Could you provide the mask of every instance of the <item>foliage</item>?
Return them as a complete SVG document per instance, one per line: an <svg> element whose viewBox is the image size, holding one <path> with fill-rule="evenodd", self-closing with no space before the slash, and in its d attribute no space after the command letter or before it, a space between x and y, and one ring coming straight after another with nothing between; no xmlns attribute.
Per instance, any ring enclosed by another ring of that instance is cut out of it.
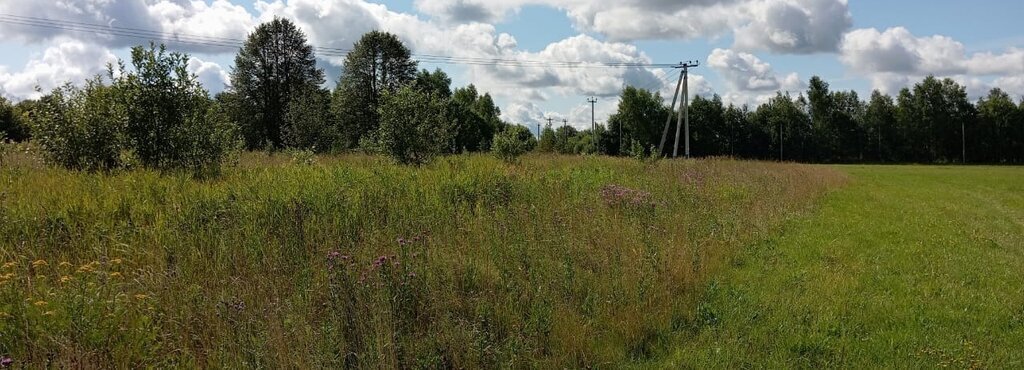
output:
<svg viewBox="0 0 1024 370"><path fill-rule="evenodd" d="M301 368L584 368L627 367L678 344L676 335L690 333L700 293L748 244L775 236L784 221L799 215L843 177L827 167L711 160L646 164L621 159L529 156L513 169L489 155L451 156L420 167L400 166L368 156L320 157L316 166L290 164L291 158L251 153L217 181L195 181L185 174L160 174L144 169L107 176L42 167L0 167L0 180L4 185L0 220L0 348L16 368L145 368L274 367L289 363ZM640 203L603 203L602 190L611 184L635 190Z"/></svg>
<svg viewBox="0 0 1024 370"><path fill-rule="evenodd" d="M434 94L444 99L448 99L452 96L451 85L452 79L442 70L438 68L433 72L424 69L417 73L413 83L416 89L427 94Z"/></svg>
<svg viewBox="0 0 1024 370"><path fill-rule="evenodd" d="M635 140L639 142L643 148L660 145L665 121L670 113L659 93L649 91L629 86L624 88L620 96L620 101L617 111L608 120L608 128L610 132L617 133L621 130L622 136L621 143L616 136L609 146L611 153L619 153L624 146ZM671 147L670 142L666 147Z"/></svg>
<svg viewBox="0 0 1024 370"><path fill-rule="evenodd" d="M237 95L230 110L231 118L239 124L248 149L261 149L268 143L279 149L286 144L284 125L293 100L305 97L310 90L319 88L324 82L324 72L316 67L314 48L308 44L306 35L288 19L276 18L258 26L248 37L235 59L235 66L231 73L231 93ZM298 125L318 126L318 121Z"/></svg>
<svg viewBox="0 0 1024 370"><path fill-rule="evenodd" d="M188 71L188 56L180 53L167 53L164 46L152 46L148 49L138 47L132 48L132 60L133 70L129 71L122 66L119 77L115 79L114 86L127 123L125 127L126 144L144 167L165 170L186 169L198 174L216 173L223 161L234 148L235 140L234 131L226 116L217 111L207 93L194 75Z"/></svg>
<svg viewBox="0 0 1024 370"><path fill-rule="evenodd" d="M444 152L454 136L455 131L448 116L448 108L446 103L436 95L426 94L407 86L392 93L386 93L382 98L379 112L380 124L376 135L381 151L396 161L403 164L421 165Z"/></svg>
<svg viewBox="0 0 1024 370"><path fill-rule="evenodd" d="M538 143L537 150L544 153L552 153L556 152L557 148L557 138L555 130L548 123L543 129L539 138Z"/></svg>
<svg viewBox="0 0 1024 370"><path fill-rule="evenodd" d="M27 122L28 112L24 110L32 102L27 100L25 104L20 103L16 105L12 105L5 97L0 96L0 135L4 135L7 139L17 142L21 142L27 140L30 136L30 130Z"/></svg>
<svg viewBox="0 0 1024 370"><path fill-rule="evenodd" d="M453 152L469 151L471 152L490 150L491 140L503 123L500 118L501 112L489 94L480 95L473 84L463 88L455 89L451 99L453 113L457 126L457 130L454 143Z"/></svg>
<svg viewBox="0 0 1024 370"><path fill-rule="evenodd" d="M47 161L70 169L94 171L115 169L121 166L122 151L129 148L127 136L127 115L120 99L118 92L114 87L104 84L101 76L89 80L80 88L69 84L55 89L42 99L31 120L34 141L40 146Z"/></svg>
<svg viewBox="0 0 1024 370"><path fill-rule="evenodd" d="M332 99L332 108L342 124L342 131L349 145L360 143L363 138L376 132L381 122L380 114L384 95L392 93L413 82L416 77L417 62L411 59L411 51L392 33L372 31L363 35L346 57L343 70Z"/></svg>
<svg viewBox="0 0 1024 370"><path fill-rule="evenodd" d="M492 151L496 157L508 163L514 162L522 155L534 149L537 143L536 140L526 127L517 125L510 125L494 136Z"/></svg>
<svg viewBox="0 0 1024 370"><path fill-rule="evenodd" d="M293 148L304 148L317 152L325 152L333 150L341 141L336 118L330 109L330 92L324 89L312 87L296 93L289 104L284 117L283 140L285 146Z"/></svg>

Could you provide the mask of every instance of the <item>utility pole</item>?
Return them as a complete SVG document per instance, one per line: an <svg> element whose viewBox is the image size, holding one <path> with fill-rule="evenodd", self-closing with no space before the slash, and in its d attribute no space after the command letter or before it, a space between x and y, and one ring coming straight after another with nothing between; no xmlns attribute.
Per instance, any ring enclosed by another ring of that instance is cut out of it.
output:
<svg viewBox="0 0 1024 370"><path fill-rule="evenodd" d="M680 106L680 110L676 129L675 144L673 150L673 157L678 157L678 153L681 130L685 125L685 155L690 158L690 141L688 111L688 73L689 69L699 67L699 61L687 61L672 68L681 69L680 79L677 85L676 92L670 112L674 110L676 101L682 90L683 100ZM664 145L667 140L671 119L671 113L668 118L663 132L663 136L659 151L664 152Z"/></svg>
<svg viewBox="0 0 1024 370"><path fill-rule="evenodd" d="M675 109L675 106L679 96L679 92L684 78L682 71L681 70L679 80L675 89L674 97L669 112L667 116L662 138L661 142L660 142L658 155L659 157L665 153L664 148L666 143L670 128L672 113Z"/></svg>
<svg viewBox="0 0 1024 370"><path fill-rule="evenodd" d="M595 147L595 151L599 153L600 152L599 143L596 126L595 107L597 101L596 97L591 97L586 100L591 104L592 110L592 128L593 142Z"/></svg>
<svg viewBox="0 0 1024 370"><path fill-rule="evenodd" d="M962 135L962 158L963 164L966 164L966 138L965 123L962 119L961 121Z"/></svg>

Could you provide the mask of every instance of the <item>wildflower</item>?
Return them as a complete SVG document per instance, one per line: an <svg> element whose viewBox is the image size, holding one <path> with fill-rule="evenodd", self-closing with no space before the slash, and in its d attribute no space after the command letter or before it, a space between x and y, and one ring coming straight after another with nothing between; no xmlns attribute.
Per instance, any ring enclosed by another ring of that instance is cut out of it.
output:
<svg viewBox="0 0 1024 370"><path fill-rule="evenodd" d="M33 262L32 265L34 267L39 267L48 266L48 263L44 260L40 259Z"/></svg>
<svg viewBox="0 0 1024 370"><path fill-rule="evenodd" d="M6 263L3 266L4 269L9 269L14 267L15 265L16 267L16 262L12 262L14 261Z"/></svg>
<svg viewBox="0 0 1024 370"><path fill-rule="evenodd" d="M11 357L4 355L6 356L0 357L0 367L9 367L13 364L13 360Z"/></svg>
<svg viewBox="0 0 1024 370"><path fill-rule="evenodd" d="M46 306L48 303L45 301L40 301L42 300L34 302L34 305L38 307Z"/></svg>
<svg viewBox="0 0 1024 370"><path fill-rule="evenodd" d="M119 278L123 275L121 273L117 272L112 272L108 275L112 278Z"/></svg>
<svg viewBox="0 0 1024 370"><path fill-rule="evenodd" d="M73 278L69 276L65 275L66 276L62 276L59 281L62 283L66 283L72 280L73 280Z"/></svg>

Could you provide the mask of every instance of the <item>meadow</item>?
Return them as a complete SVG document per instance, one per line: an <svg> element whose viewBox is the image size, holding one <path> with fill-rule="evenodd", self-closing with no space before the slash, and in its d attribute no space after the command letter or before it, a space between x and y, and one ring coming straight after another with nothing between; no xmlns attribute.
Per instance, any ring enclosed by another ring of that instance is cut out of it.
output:
<svg viewBox="0 0 1024 370"><path fill-rule="evenodd" d="M398 166L382 158L366 156L316 157L247 153L218 177L204 179L140 169L100 173L74 172L45 166L16 152L0 169L0 354L19 367L214 367L381 368L612 367L662 358L678 345L679 336L703 325L700 307L710 280L735 265L736 256L812 212L818 199L849 181L842 171L826 167L719 159L680 161L529 155L512 165L484 155L444 156L423 167Z"/></svg>
<svg viewBox="0 0 1024 370"><path fill-rule="evenodd" d="M820 368L1021 368L1024 364L1024 204L1024 169L1015 167L901 166L843 166L836 168L851 176L846 186L825 196L814 215L789 222L781 233L744 248L721 274L710 279L698 306L698 326L675 339L678 346L671 355L643 366L654 368L747 368L751 367Z"/></svg>

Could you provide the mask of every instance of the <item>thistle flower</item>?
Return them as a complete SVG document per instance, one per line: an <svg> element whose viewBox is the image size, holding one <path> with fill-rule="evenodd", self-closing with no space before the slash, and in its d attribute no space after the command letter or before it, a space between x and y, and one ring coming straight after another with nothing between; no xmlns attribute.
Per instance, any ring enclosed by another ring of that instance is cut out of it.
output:
<svg viewBox="0 0 1024 370"><path fill-rule="evenodd" d="M0 357L0 367L10 367L13 363L13 359L10 357L5 355L5 356Z"/></svg>

